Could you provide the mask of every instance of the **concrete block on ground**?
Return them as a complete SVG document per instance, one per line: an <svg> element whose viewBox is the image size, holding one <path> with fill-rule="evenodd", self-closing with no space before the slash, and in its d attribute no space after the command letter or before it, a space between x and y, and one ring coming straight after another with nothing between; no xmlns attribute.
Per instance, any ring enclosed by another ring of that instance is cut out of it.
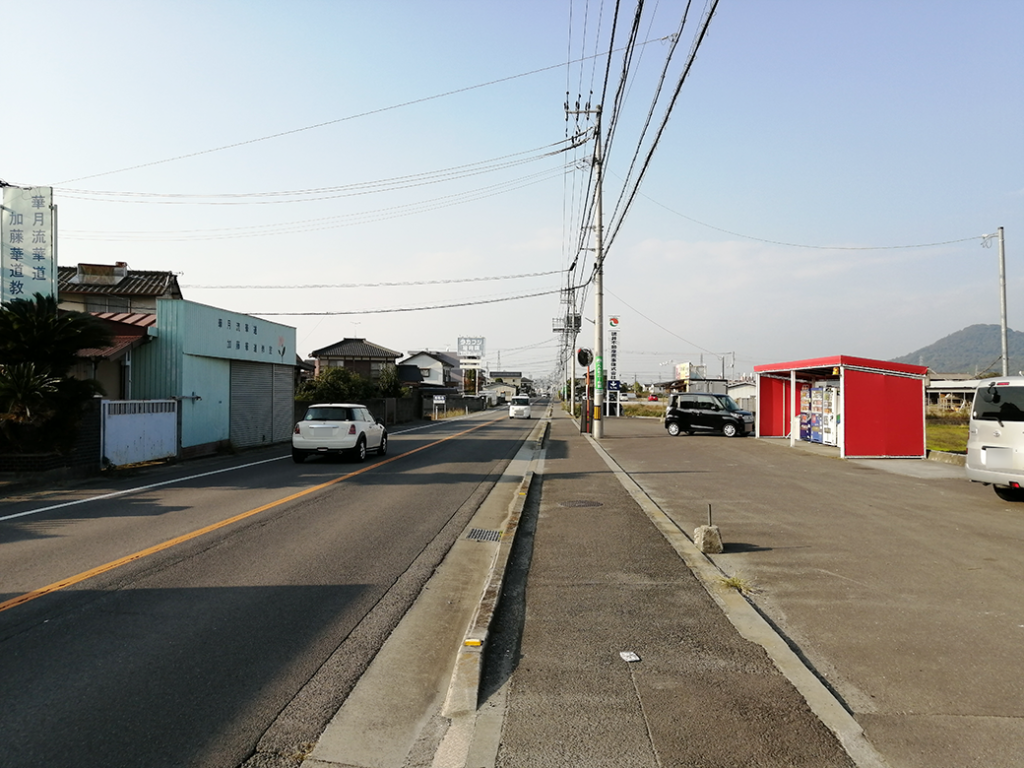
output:
<svg viewBox="0 0 1024 768"><path fill-rule="evenodd" d="M695 545L703 554L717 554L723 552L723 545L719 527L714 525L702 525L695 529L693 539Z"/></svg>

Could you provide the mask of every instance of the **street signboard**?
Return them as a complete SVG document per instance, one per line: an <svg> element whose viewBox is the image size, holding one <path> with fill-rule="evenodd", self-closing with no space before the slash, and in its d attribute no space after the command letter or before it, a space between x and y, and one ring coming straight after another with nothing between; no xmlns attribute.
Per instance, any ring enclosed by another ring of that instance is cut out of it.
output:
<svg viewBox="0 0 1024 768"><path fill-rule="evenodd" d="M485 337L458 337L457 341L458 355L461 357L467 357L474 356L483 358L485 354Z"/></svg>
<svg viewBox="0 0 1024 768"><path fill-rule="evenodd" d="M56 207L52 203L52 187L35 187L25 188L9 185L2 188L2 204L0 208L0 271L3 275L0 290L0 302L5 303L13 299L31 299L35 293L50 296L57 296L56 228Z"/></svg>

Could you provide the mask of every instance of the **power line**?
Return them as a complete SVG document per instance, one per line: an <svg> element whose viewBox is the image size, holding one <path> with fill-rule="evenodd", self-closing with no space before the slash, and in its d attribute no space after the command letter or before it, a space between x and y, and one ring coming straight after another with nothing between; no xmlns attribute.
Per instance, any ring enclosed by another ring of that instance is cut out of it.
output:
<svg viewBox="0 0 1024 768"><path fill-rule="evenodd" d="M264 317L271 316L329 316L375 314L398 313L436 310L505 302L550 295L559 293L560 289L555 289L536 293L458 303L415 307L405 307L386 309L373 309L323 312L262 312L256 311L243 313Z"/></svg>
<svg viewBox="0 0 1024 768"><path fill-rule="evenodd" d="M768 244L779 245L798 248L824 250L889 250L933 247L977 240L978 236L936 242L901 245L873 246L850 246L820 245L796 243L772 240L729 230L706 223L685 215L644 194L639 194L660 207L678 216L701 226L738 237Z"/></svg>
<svg viewBox="0 0 1024 768"><path fill-rule="evenodd" d="M717 354L683 337L660 324L649 317L631 305L613 292L605 288L606 292L612 295L630 309L657 327L673 336L702 351L709 354Z"/></svg>
<svg viewBox="0 0 1024 768"><path fill-rule="evenodd" d="M56 188L57 192L66 198L138 204L242 205L308 202L412 188L429 184L460 179L517 166L554 156L575 148L576 137L544 146L483 161L437 170L376 181L360 182L347 185L296 190L242 193L163 193L120 191L85 190L70 188ZM541 150L548 150L526 158L520 156ZM571 144L553 150L566 142ZM293 199L265 199L280 197Z"/></svg>
<svg viewBox="0 0 1024 768"><path fill-rule="evenodd" d="M485 277L459 278L418 281L366 283L332 284L280 285L182 285L181 287L191 289L324 289L349 288L400 287L494 281L546 276L561 274L563 270L552 270L552 271Z"/></svg>
<svg viewBox="0 0 1024 768"><path fill-rule="evenodd" d="M706 13L701 26L693 43L686 63L667 107L661 123L656 133L637 178L633 185L632 190L623 207L621 215L610 230L607 240L605 253L610 248L630 209L659 143L663 135L682 88L688 76L696 57L697 52L707 33L708 28L717 8L718 0L711 0L711 4Z"/></svg>
<svg viewBox="0 0 1024 768"><path fill-rule="evenodd" d="M516 190L558 177L567 172L567 166L561 166L485 187L399 206L334 216L280 223L240 227L187 230L140 231L116 231L66 230L64 236L69 239L111 241L180 241L225 239L310 232L402 217L475 201Z"/></svg>
<svg viewBox="0 0 1024 768"><path fill-rule="evenodd" d="M145 168L254 144L325 127L406 107L424 103L538 74L566 66L566 62L529 71L404 102L303 127L280 132L273 134L167 158L57 182L54 186ZM647 40L644 45L660 40ZM588 57L582 57L579 62L585 61ZM578 62L567 62L571 64Z"/></svg>
<svg viewBox="0 0 1024 768"><path fill-rule="evenodd" d="M677 46L682 37L689 14L691 2L688 0L677 31L672 37L670 48L652 98L651 103L626 175L623 186L610 218L614 221L623 202L624 196L637 163L643 144L652 121L667 77L669 68L674 57Z"/></svg>

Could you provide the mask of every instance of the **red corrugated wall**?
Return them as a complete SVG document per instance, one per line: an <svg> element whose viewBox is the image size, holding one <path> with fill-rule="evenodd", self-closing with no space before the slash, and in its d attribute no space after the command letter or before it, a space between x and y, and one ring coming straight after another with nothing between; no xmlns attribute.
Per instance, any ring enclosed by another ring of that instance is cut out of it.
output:
<svg viewBox="0 0 1024 768"><path fill-rule="evenodd" d="M924 410L924 384L922 379L874 373L846 368L844 372L844 407L842 414L845 456L921 457L925 455Z"/></svg>
<svg viewBox="0 0 1024 768"><path fill-rule="evenodd" d="M759 389L757 403L758 434L763 437L782 437L789 435L790 423L790 381L764 376L759 376Z"/></svg>

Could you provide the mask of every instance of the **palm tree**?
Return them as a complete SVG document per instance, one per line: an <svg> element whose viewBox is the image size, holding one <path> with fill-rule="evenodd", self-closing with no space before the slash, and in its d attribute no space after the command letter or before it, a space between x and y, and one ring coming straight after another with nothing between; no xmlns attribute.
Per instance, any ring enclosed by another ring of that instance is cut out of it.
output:
<svg viewBox="0 0 1024 768"><path fill-rule="evenodd" d="M58 391L56 378L37 372L34 365L30 363L0 366L0 429L9 444L23 448L24 436L54 413L53 400Z"/></svg>
<svg viewBox="0 0 1024 768"><path fill-rule="evenodd" d="M84 403L100 391L98 383L71 378L66 375L76 361L78 350L110 345L111 334L102 323L88 314L58 311L57 299L36 293L33 299L15 299L0 308L0 431L8 444L21 450L66 450L70 448Z"/></svg>
<svg viewBox="0 0 1024 768"><path fill-rule="evenodd" d="M56 298L36 293L33 299L14 299L0 309L0 364L11 365L33 363L39 372L64 377L77 360L76 353L81 349L104 347L110 344L111 334L101 322L86 313L59 311Z"/></svg>

